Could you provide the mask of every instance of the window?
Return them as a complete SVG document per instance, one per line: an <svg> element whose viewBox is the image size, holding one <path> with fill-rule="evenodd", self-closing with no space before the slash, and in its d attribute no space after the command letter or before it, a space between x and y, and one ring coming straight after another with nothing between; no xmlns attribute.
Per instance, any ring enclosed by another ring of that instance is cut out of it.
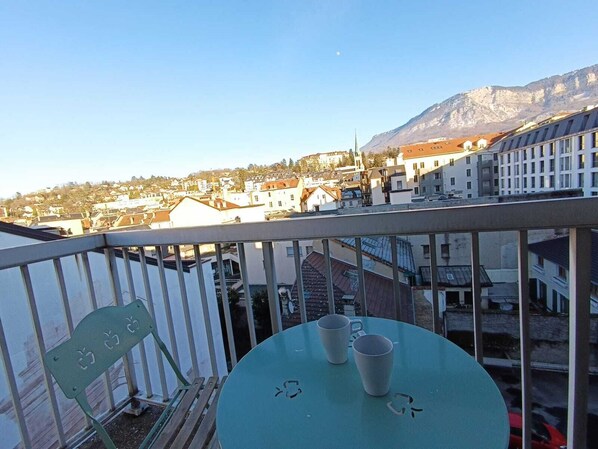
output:
<svg viewBox="0 0 598 449"><path fill-rule="evenodd" d="M467 169L466 172L466 176L470 177L471 175L471 169Z"/></svg>
<svg viewBox="0 0 598 449"><path fill-rule="evenodd" d="M434 160L434 167L438 167L439 166L439 162L438 160Z"/></svg>
<svg viewBox="0 0 598 449"><path fill-rule="evenodd" d="M565 267L559 265L558 268L558 272L557 277L561 279L566 281L567 279L567 271Z"/></svg>
<svg viewBox="0 0 598 449"><path fill-rule="evenodd" d="M560 188L570 188L571 186L571 175L569 174L561 174L560 177L559 182L560 180Z"/></svg>
<svg viewBox="0 0 598 449"><path fill-rule="evenodd" d="M598 172L595 172L591 174L592 176L591 180L592 178L591 186L594 187L598 187Z"/></svg>
<svg viewBox="0 0 598 449"><path fill-rule="evenodd" d="M515 175L518 176L519 176L520 172L519 167L521 166L517 165L515 167Z"/></svg>
<svg viewBox="0 0 598 449"><path fill-rule="evenodd" d="M254 201L257 202L259 201L259 197L258 195L254 195Z"/></svg>
<svg viewBox="0 0 598 449"><path fill-rule="evenodd" d="M271 202L269 202L269 207L272 208L273 207L273 203Z"/></svg>
<svg viewBox="0 0 598 449"><path fill-rule="evenodd" d="M455 185L455 177L451 177L450 180L450 185L453 186Z"/></svg>
<svg viewBox="0 0 598 449"><path fill-rule="evenodd" d="M593 154L592 152L592 166L593 168L597 168L598 166L598 152L594 152Z"/></svg>
<svg viewBox="0 0 598 449"><path fill-rule="evenodd" d="M293 246L287 246L286 249L287 257L294 257L294 250ZM303 258L303 254L302 247L299 247L299 256Z"/></svg>
<svg viewBox="0 0 598 449"><path fill-rule="evenodd" d="M271 197L271 192L268 192L268 197Z"/></svg>
<svg viewBox="0 0 598 449"><path fill-rule="evenodd" d="M507 156L507 163L510 163L511 161L511 154L510 152Z"/></svg>
<svg viewBox="0 0 598 449"><path fill-rule="evenodd" d="M540 152L539 156L541 157L544 157L545 155L545 149L544 145L540 145L539 150L540 148Z"/></svg>
<svg viewBox="0 0 598 449"><path fill-rule="evenodd" d="M520 153L516 152L514 154L514 162L519 162L519 154Z"/></svg>
<svg viewBox="0 0 598 449"><path fill-rule="evenodd" d="M532 174L535 173L535 164L536 166L535 162L531 162L533 163L530 163L530 169Z"/></svg>
<svg viewBox="0 0 598 449"><path fill-rule="evenodd" d="M549 162L549 170L550 172L554 172L555 168L555 161L554 159L550 159Z"/></svg>
<svg viewBox="0 0 598 449"><path fill-rule="evenodd" d="M435 185L437 186L434 186L434 190L437 194L438 193L442 190L441 189L439 185Z"/></svg>
<svg viewBox="0 0 598 449"><path fill-rule="evenodd" d="M535 177L531 177L531 188L535 188Z"/></svg>
<svg viewBox="0 0 598 449"><path fill-rule="evenodd" d="M419 189L418 187L414 187L414 194L417 195L419 194Z"/></svg>
<svg viewBox="0 0 598 449"><path fill-rule="evenodd" d="M598 132L594 132L592 135L592 147L594 148L598 147Z"/></svg>
<svg viewBox="0 0 598 449"><path fill-rule="evenodd" d="M467 189L471 189L471 183L472 185L471 181L468 181L467 184Z"/></svg>
<svg viewBox="0 0 598 449"><path fill-rule="evenodd" d="M527 164L523 164L523 174L527 174Z"/></svg>
<svg viewBox="0 0 598 449"><path fill-rule="evenodd" d="M544 188L544 180L545 180L544 176L541 176L539 179L539 186L540 188Z"/></svg>
<svg viewBox="0 0 598 449"><path fill-rule="evenodd" d="M417 163L413 163L413 169L416 170L417 170Z"/></svg>
<svg viewBox="0 0 598 449"><path fill-rule="evenodd" d="M424 185L422 188L422 193L426 194L424 193L426 193L426 188Z"/></svg>
<svg viewBox="0 0 598 449"><path fill-rule="evenodd" d="M523 179L523 188L527 188L527 177Z"/></svg>
<svg viewBox="0 0 598 449"><path fill-rule="evenodd" d="M578 176L578 187L583 188L584 186L584 173L579 173Z"/></svg>
<svg viewBox="0 0 598 449"><path fill-rule="evenodd" d="M554 156L555 152L555 142L551 142L549 145L549 154L550 156ZM558 124L557 127L558 129Z"/></svg>
<svg viewBox="0 0 598 449"><path fill-rule="evenodd" d="M467 194L467 198L472 198L472 194L468 193L470 194Z"/></svg>
<svg viewBox="0 0 598 449"><path fill-rule="evenodd" d="M454 166L454 158L450 158L449 163L450 166Z"/></svg>
<svg viewBox="0 0 598 449"><path fill-rule="evenodd" d="M572 152L571 151L571 139L567 139L559 141L559 150L560 154L564 154Z"/></svg>
<svg viewBox="0 0 598 449"><path fill-rule="evenodd" d="M544 173L545 166L545 162L544 161L540 161L540 166L539 171L540 173Z"/></svg>
<svg viewBox="0 0 598 449"><path fill-rule="evenodd" d="M425 179L425 174L422 174L421 177L421 181L424 181Z"/></svg>
<svg viewBox="0 0 598 449"><path fill-rule="evenodd" d="M290 200L293 201L294 201L294 194L291 194L290 196Z"/></svg>
<svg viewBox="0 0 598 449"><path fill-rule="evenodd" d="M585 149L585 135L582 135L578 136L578 149L581 150Z"/></svg>
<svg viewBox="0 0 598 449"><path fill-rule="evenodd" d="M441 179L441 173L435 173L434 175L434 179Z"/></svg>
<svg viewBox="0 0 598 449"><path fill-rule="evenodd" d="M583 169L585 165L585 156L584 154L580 154L579 156L578 154L578 167L579 169Z"/></svg>
<svg viewBox="0 0 598 449"><path fill-rule="evenodd" d="M527 153L528 149L524 149L523 152L523 160L527 160ZM527 143L527 138L526 140L526 145ZM529 135L528 136L529 138Z"/></svg>
<svg viewBox="0 0 598 449"><path fill-rule="evenodd" d="M565 156L560 158L560 170L563 171L567 171L571 169L571 157L569 156Z"/></svg>
<svg viewBox="0 0 598 449"><path fill-rule="evenodd" d="M441 244L441 257L444 258L450 258L450 253L449 244Z"/></svg>
<svg viewBox="0 0 598 449"><path fill-rule="evenodd" d="M547 187L554 188L555 186L555 179L554 175L550 175L549 180L549 186Z"/></svg>
<svg viewBox="0 0 598 449"><path fill-rule="evenodd" d="M278 201L278 206L281 207L282 207L282 201Z"/></svg>
<svg viewBox="0 0 598 449"><path fill-rule="evenodd" d="M470 164L471 162L471 158L470 156L466 156L466 164Z"/></svg>
<svg viewBox="0 0 598 449"><path fill-rule="evenodd" d="M430 257L430 246L427 244L423 245L422 246L423 257L426 259L429 259Z"/></svg>
<svg viewBox="0 0 598 449"><path fill-rule="evenodd" d="M420 168L425 168L425 163L424 162L420 162Z"/></svg>
<svg viewBox="0 0 598 449"><path fill-rule="evenodd" d="M536 265L542 268L544 268L544 259L543 257L538 255L537 257L537 261Z"/></svg>
<svg viewBox="0 0 598 449"><path fill-rule="evenodd" d="M413 180L414 182L418 182L418 175L414 175Z"/></svg>

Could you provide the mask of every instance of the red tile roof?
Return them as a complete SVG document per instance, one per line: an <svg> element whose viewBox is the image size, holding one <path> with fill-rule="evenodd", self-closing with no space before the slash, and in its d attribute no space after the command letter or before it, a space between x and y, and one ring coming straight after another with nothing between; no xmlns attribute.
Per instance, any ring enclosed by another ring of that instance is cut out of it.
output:
<svg viewBox="0 0 598 449"><path fill-rule="evenodd" d="M262 191L269 190L278 190L292 188L296 188L299 183L299 179L295 178L289 178L291 179L286 179L266 182L262 185L261 189Z"/></svg>
<svg viewBox="0 0 598 449"><path fill-rule="evenodd" d="M474 149L477 141L483 139L487 140L488 147L506 135L506 133L490 133L446 140L406 145L401 146L400 150L403 155L404 160L409 159L456 153L464 152L463 144L467 141L471 141Z"/></svg>
<svg viewBox="0 0 598 449"><path fill-rule="evenodd" d="M302 263L303 284L305 295L306 310L308 320L316 320L328 313L327 285L325 274L325 262L323 254L312 252ZM364 272L368 313L371 316L396 319L396 302L394 297L392 280L365 270ZM360 316L362 299L358 289L356 289L351 276L346 274L356 272L356 267L331 258L336 313L343 313L345 301L341 298L346 295L355 295L355 313ZM413 307L411 301L410 287L406 286L401 291L408 300L402 301L402 313L404 321L413 322ZM283 327L290 327L302 322L298 308L295 312L283 318ZM298 297L296 282L292 289L291 296L295 302Z"/></svg>

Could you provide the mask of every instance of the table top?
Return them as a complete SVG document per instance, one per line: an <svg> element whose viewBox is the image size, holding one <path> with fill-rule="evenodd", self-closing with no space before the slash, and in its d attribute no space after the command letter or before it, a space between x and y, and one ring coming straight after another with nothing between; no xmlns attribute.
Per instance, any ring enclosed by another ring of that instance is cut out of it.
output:
<svg viewBox="0 0 598 449"><path fill-rule="evenodd" d="M316 321L291 328L273 336L254 348L235 366L222 389L217 411L217 430L222 449L362 448L367 449L383 448L506 449L508 444L509 430L507 410L500 392L486 371L468 354L446 339L413 325L385 319L357 317L363 321L365 332L385 335L395 344L393 374L390 391L385 397L371 397L364 392L351 349L348 362L339 366L328 363L317 332Z"/></svg>

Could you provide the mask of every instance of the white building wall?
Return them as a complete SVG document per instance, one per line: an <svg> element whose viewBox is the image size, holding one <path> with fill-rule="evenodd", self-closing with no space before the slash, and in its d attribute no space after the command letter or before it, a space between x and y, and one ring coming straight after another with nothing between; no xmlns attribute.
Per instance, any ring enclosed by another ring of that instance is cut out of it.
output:
<svg viewBox="0 0 598 449"><path fill-rule="evenodd" d="M273 250L276 272L277 282L281 284L293 284L296 279L294 260L292 252L293 243L289 242L273 242ZM246 244L245 247L249 283L256 285L265 285L266 281L263 258L262 242L255 242L257 243ZM309 253L313 248L313 240L299 241L301 252L301 263Z"/></svg>
<svg viewBox="0 0 598 449"><path fill-rule="evenodd" d="M315 211L317 206L319 211L333 210L337 210L337 201L331 195L320 188L317 188L308 198L306 202L306 211Z"/></svg>
<svg viewBox="0 0 598 449"><path fill-rule="evenodd" d="M201 226L220 224L222 223L224 218L218 210L200 203L200 202L185 197L170 213L170 220L172 224L172 227L178 227Z"/></svg>
<svg viewBox="0 0 598 449"><path fill-rule="evenodd" d="M371 197L372 205L379 205L386 204L384 194L382 190L382 178L375 178L370 180L371 190Z"/></svg>
<svg viewBox="0 0 598 449"><path fill-rule="evenodd" d="M405 167L407 180L407 188L413 189L413 196L431 195L435 192L428 192L422 193L419 180L421 176L442 168L443 171L448 168L454 175L457 179L462 176L460 170L453 171L450 164L452 159L454 164L458 161L469 156L472 167L472 173L475 169L474 161L475 153L468 151L458 152L440 155L404 159L403 163ZM446 176L454 176L453 175L443 175L445 189L448 187L446 181ZM463 181L463 182L466 187L466 181ZM476 185L472 181L472 186ZM415 180L416 175L418 180Z"/></svg>

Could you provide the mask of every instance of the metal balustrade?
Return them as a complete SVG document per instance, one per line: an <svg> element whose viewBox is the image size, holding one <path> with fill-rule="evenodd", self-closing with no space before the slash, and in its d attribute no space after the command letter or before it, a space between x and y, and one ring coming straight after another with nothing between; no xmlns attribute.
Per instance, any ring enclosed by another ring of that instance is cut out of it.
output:
<svg viewBox="0 0 598 449"><path fill-rule="evenodd" d="M400 299L396 236L424 235L429 237L433 325L433 331L440 333L436 242L438 234L467 233L471 240L471 255L475 359L483 364L480 273L480 233L501 231L518 231L522 409L524 423L524 448L531 448L531 376L528 285L528 230L568 228L570 237L570 328L568 448L586 448L590 308L591 228L598 228L598 198L569 199L321 217L213 226L107 233L32 244L0 250L0 281L9 283L0 293L0 354L5 375L4 381L19 432L22 447L31 447L44 440L44 447L62 447L73 444L90 424L82 419L66 430L64 417L70 412L57 396L47 369L41 369L43 395L49 404L54 427L40 430L26 413L24 385L14 361L23 363L6 330L10 320L6 308L16 307L14 294L23 298L30 317L22 316L19 326L30 327L36 343L36 363L41 366L41 355L56 336L43 326L45 311L40 308L40 300L55 288L66 334L70 334L84 313L108 304L122 304L136 298L144 299L158 323L178 364L185 355L188 369L195 375L207 370L222 375L238 361L225 279L223 246L236 244L250 330L246 336L252 347L257 343L249 285L245 244L261 243L273 333L282 330L273 242L292 242L301 322L307 321L299 241L321 239L325 260L325 270L330 312L334 310L330 239L356 236L355 243L358 287L363 299L362 310L367 314L362 242L364 236L391 236L392 249L394 297ZM123 359L124 378L107 375L99 389L99 406L107 417L122 408L129 398L142 392L146 399L160 401L168 399L172 381L166 377L159 351L142 346L140 352ZM204 268L201 245L214 245L219 288L224 306L224 327L228 342L229 367L223 369L221 360L224 348L219 315L210 301L217 289L209 267ZM180 253L183 247L192 248L192 265L184 264ZM166 247L173 247L174 263L166 260ZM108 279L109 289L105 289L100 279ZM199 344L204 344L208 354L201 354ZM66 270L77 279L66 277Z"/></svg>

